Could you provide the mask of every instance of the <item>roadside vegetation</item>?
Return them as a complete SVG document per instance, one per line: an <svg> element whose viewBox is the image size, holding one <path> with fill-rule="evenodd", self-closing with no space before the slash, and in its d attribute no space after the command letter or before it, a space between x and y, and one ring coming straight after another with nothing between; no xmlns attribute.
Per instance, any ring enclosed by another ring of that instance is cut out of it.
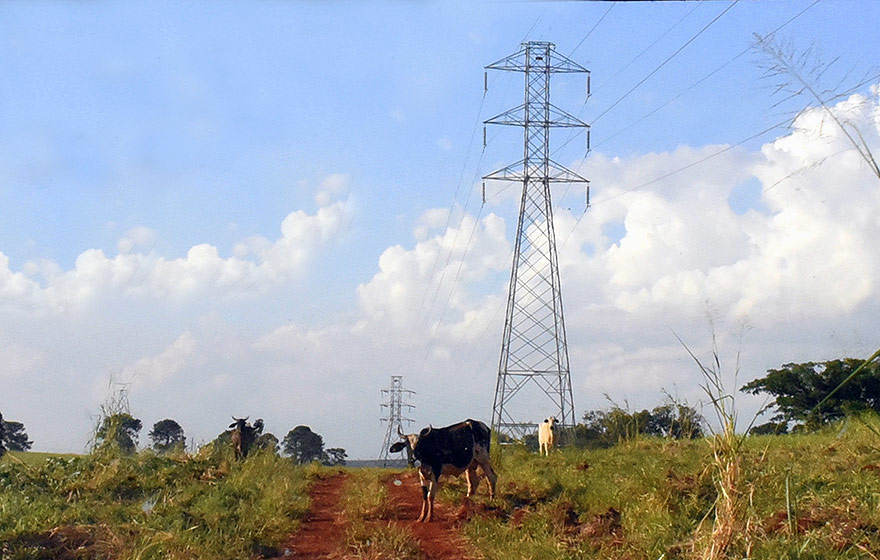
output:
<svg viewBox="0 0 880 560"><path fill-rule="evenodd" d="M298 466L269 452L257 453L244 462L231 461L224 453L211 452L190 456L184 454L162 456L148 450L134 455L106 449L81 456L48 456L44 454L11 453L0 462L0 556L5 560L72 558L145 559L187 559L198 558L237 559L278 555L276 548L295 530L308 505L307 492L310 476L318 467Z"/></svg>
<svg viewBox="0 0 880 560"><path fill-rule="evenodd" d="M545 458L536 454L533 440L493 444L492 461L500 480L495 500L488 500L484 483L466 508L464 479L443 477L439 499L453 523L470 542L475 556L488 559L709 560L723 559L880 560L880 367L874 358L787 365L745 385L743 391L770 395L775 414L767 424L738 430L733 393L724 386L717 351L704 363L691 354L704 376L704 389L716 417L713 430L697 410L667 395L667 402L650 410L633 411L613 403L609 410L585 412L582 423L559 438L566 445ZM337 476L345 484L335 511L343 527L339 550L343 557L402 560L423 558L424 549L394 496L400 489L421 496L413 477L390 469L346 469L344 449L324 450L322 438L303 425L293 429L282 441L262 431L261 419L250 425L252 450L237 461L230 430L194 453L186 453L183 430L169 418L153 425L151 449L136 451L141 422L119 407L108 410L96 427L92 452L85 455L57 455L27 452L30 442L20 423L6 422L2 441L9 450L0 460L0 558L6 560L73 558L120 559L238 559L283 557L309 507L309 489L314 480Z"/></svg>
<svg viewBox="0 0 880 560"><path fill-rule="evenodd" d="M82 457L10 452L0 464L0 557L11 559L70 558L144 559L175 558L233 559L280 556L308 508L308 489L313 480L345 470L346 486L338 509L346 526L342 549L353 558L420 558L418 543L397 518L397 509L387 490L399 471L302 465L264 449L239 462L232 460L230 449L209 447L195 455L97 451ZM460 514L466 489L465 480L445 477L439 499L460 522L460 531L486 559L703 559L711 549L721 486L713 437L677 438L636 434L610 447L564 448L542 458L521 443L495 447L492 455L500 479L497 499L489 502L483 482L465 517ZM739 464L736 538L719 557L761 559L879 559L880 537L880 417L870 412L833 422L816 431L744 437L737 450ZM414 484L405 490L419 495Z"/></svg>
<svg viewBox="0 0 880 560"><path fill-rule="evenodd" d="M565 449L541 459L521 446L506 446L494 457L500 477L499 498L489 503L482 488L473 514L462 530L487 559L701 559L713 554L716 509L722 487L712 439L676 440L640 436L611 448L587 450ZM739 473L735 508L742 512L729 547L712 557L764 559L880 559L880 420L872 415L838 422L815 433L747 437L737 451L740 465L749 465ZM447 480L441 498L460 503L466 490L463 482Z"/></svg>

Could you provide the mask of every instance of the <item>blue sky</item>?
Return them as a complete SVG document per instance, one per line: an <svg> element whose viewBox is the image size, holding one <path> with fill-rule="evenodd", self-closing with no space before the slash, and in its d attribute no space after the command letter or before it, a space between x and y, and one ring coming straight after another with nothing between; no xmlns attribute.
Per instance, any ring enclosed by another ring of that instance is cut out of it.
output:
<svg viewBox="0 0 880 560"><path fill-rule="evenodd" d="M483 67L517 50L522 40L552 41L561 52L590 69L593 95L585 104L583 76L554 77L552 102L592 124L592 153L584 158L585 139L555 132L552 157L592 179L594 207L583 217L583 191L561 187L554 193L576 406L581 411L606 406L603 395L638 406L656 406L662 388L698 403L700 382L669 328L705 350L708 312L730 348L744 322L748 380L784 363L871 353L877 344L870 324L878 302L876 249L871 248L876 182L812 99L775 97L753 39L779 28L775 42L834 65L819 84L841 91L879 73L871 58L880 41L874 27L880 7L871 1L814 2L267 2L117 3L4 2L0 8L0 182L0 383L0 412L26 424L38 450L82 451L111 377L131 384L131 409L147 424L176 417L195 443L212 440L230 414L261 416L280 438L297 424L307 424L356 458L374 455L382 437L380 391L398 373L414 391L418 425L490 414L515 218L516 186L491 186L482 208L479 177L521 158L519 130L490 128L484 152L481 123L522 100L522 75L490 71L488 94L483 92ZM833 105L876 147L874 79ZM853 271L852 282L826 271L835 267ZM463 394L448 389L465 380L474 386ZM349 424L365 426L363 435L353 436Z"/></svg>

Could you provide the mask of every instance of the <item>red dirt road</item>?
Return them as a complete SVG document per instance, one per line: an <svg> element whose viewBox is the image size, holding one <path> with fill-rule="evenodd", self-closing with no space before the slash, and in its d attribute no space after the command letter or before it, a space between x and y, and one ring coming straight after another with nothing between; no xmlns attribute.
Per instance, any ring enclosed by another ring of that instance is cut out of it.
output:
<svg viewBox="0 0 880 560"><path fill-rule="evenodd" d="M314 483L310 492L311 505L308 513L304 518L299 531L291 537L285 550L293 554L284 557L295 559L315 559L344 558L340 551L344 536L344 521L337 507L348 478L343 474L338 474L329 478L321 479Z"/></svg>
<svg viewBox="0 0 880 560"><path fill-rule="evenodd" d="M371 522L385 524L390 523L406 529L419 544L421 560L466 560L475 558L473 551L458 531L458 527L465 517L465 509L437 502L434 511L434 522L420 523L416 521L421 509L421 493L416 472L410 471L403 473L395 473L385 478L391 514L390 519ZM347 483L347 477L344 473L316 481L310 493L312 505L298 532L291 536L286 546L288 553L286 557L296 560L332 559L337 560L356 558L351 552L345 550L345 534L346 522L339 503Z"/></svg>

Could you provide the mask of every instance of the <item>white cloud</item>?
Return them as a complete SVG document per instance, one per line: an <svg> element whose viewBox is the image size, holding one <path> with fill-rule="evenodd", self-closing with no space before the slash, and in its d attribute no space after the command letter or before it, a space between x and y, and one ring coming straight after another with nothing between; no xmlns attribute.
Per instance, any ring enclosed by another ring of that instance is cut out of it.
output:
<svg viewBox="0 0 880 560"><path fill-rule="evenodd" d="M160 353L154 356L142 358L136 362L122 369L119 381L132 383L135 388L142 386L162 386L185 368L197 349L197 342L191 333L185 332Z"/></svg>
<svg viewBox="0 0 880 560"><path fill-rule="evenodd" d="M386 249L379 258L379 271L369 282L358 287L360 306L365 320L402 329L421 328L421 324L446 313L448 319L469 308L475 303L468 295L469 285L506 266L509 245L504 236L504 220L491 214L478 223L471 215L465 215L456 227L451 226L436 236L417 243L411 251L397 245ZM440 216L432 212L420 219L420 223L431 223Z"/></svg>
<svg viewBox="0 0 880 560"><path fill-rule="evenodd" d="M73 270L64 271L55 263L43 260L27 262L21 273L10 270L8 258L0 252L0 306L42 312L62 312L88 305L110 293L157 298L184 298L210 294L214 297L234 297L243 293L261 292L305 274L305 265L322 246L331 241L350 212L350 205L336 202L319 208L314 215L300 210L292 212L281 223L279 238L273 241L260 237L251 237L237 244L231 257L220 256L218 248L210 244L201 244L191 247L184 257L174 259L158 256L149 250L156 238L156 232L146 227L133 228L118 242L119 254L110 257L98 249L88 249L77 256ZM329 177L321 186L327 192L335 192L348 182L343 175ZM45 286L35 279L40 276L44 278Z"/></svg>
<svg viewBox="0 0 880 560"><path fill-rule="evenodd" d="M316 194L315 200L319 206L324 207L330 204L334 196L347 191L350 187L350 177L346 174L332 174L323 179Z"/></svg>
<svg viewBox="0 0 880 560"><path fill-rule="evenodd" d="M43 356L41 351L37 348L25 347L12 343L5 342L0 345L0 378L7 378L20 377L31 373L37 369L43 361Z"/></svg>
<svg viewBox="0 0 880 560"><path fill-rule="evenodd" d="M144 226L139 226L128 231L123 238L120 239L117 245L117 249L119 253L126 254L131 253L137 247L145 248L149 249L156 241L158 234L155 230Z"/></svg>
<svg viewBox="0 0 880 560"><path fill-rule="evenodd" d="M39 396L49 372L58 372L66 394L54 402L70 417L83 414L82 386L92 387L111 370L142 380L132 396L132 408L177 418L197 441L213 438L228 422L229 413L260 415L280 438L296 424L308 423L330 444L347 448L353 458L374 455L382 433L379 404L390 375L404 374L406 387L414 390L416 424L452 422L466 416L490 419L512 248L510 206L490 197L489 207L498 211L478 218L453 207L427 210L411 226L412 237L393 244L348 276L353 280L340 296L357 302L351 308L313 319L288 320L264 311L296 305L314 296L305 282L284 294L268 289L301 276L319 250L334 239L351 210L333 198L348 188L346 176L330 176L320 186L324 204L312 214L298 209L285 217L275 238L246 237L225 257L214 244L197 245L178 259L148 253L149 231L127 232L115 257L96 250L83 251L69 271L49 261L32 261L17 272L0 252L0 298L3 374L19 394ZM710 146L616 158L594 153L582 166L595 185L594 206L583 216L558 205L555 220L576 412L608 406L603 395L638 408L659 405L664 389L697 405L701 376L673 331L702 358L711 350L710 316L731 390L785 362L828 359L875 350L880 282L880 184L822 115L807 111L792 132L751 153L736 148L678 172L724 147ZM839 105L877 151L877 100ZM764 190L754 210L734 212L729 201L741 186L760 182ZM64 442L48 423L34 419L36 441ZM376 427L373 434L351 437L351 425ZM739 380L731 379L739 349L743 353ZM186 397L163 388L172 384L186 386ZM742 319L752 328L740 344L739 329ZM756 399L742 398L745 407L760 406ZM36 315L61 310L48 321Z"/></svg>

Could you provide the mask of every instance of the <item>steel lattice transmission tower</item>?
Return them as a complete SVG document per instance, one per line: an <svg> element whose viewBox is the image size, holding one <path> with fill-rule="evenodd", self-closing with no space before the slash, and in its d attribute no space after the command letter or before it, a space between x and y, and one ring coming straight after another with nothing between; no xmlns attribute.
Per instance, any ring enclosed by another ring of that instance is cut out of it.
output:
<svg viewBox="0 0 880 560"><path fill-rule="evenodd" d="M524 128L524 155L523 160L487 175L482 179L522 182L522 192L503 337L492 418L492 429L518 439L536 431L535 416L555 415L563 427L574 427L575 417L553 219L550 187L551 183L576 182L586 184L589 206L589 181L550 159L550 128L555 127L578 127L586 129L589 146L589 125L550 103L550 77L556 73L586 73L589 96L589 71L556 51L552 42L525 42L516 53L487 66L486 69L522 72L525 77L525 98L523 104L487 120L484 124L518 126Z"/></svg>
<svg viewBox="0 0 880 560"><path fill-rule="evenodd" d="M387 466L390 456L389 448L398 438L398 429L403 430L403 422L409 424L414 421L403 416L401 411L405 408L412 410L415 406L404 402L404 395L411 395L416 393L413 391L404 389L402 385L402 376L396 375L391 377L391 384L389 388L381 391L383 395L388 395L388 402L381 405L382 408L388 408L389 413L387 418L383 418L380 420L387 423L387 429L379 459L383 462L383 466Z"/></svg>

